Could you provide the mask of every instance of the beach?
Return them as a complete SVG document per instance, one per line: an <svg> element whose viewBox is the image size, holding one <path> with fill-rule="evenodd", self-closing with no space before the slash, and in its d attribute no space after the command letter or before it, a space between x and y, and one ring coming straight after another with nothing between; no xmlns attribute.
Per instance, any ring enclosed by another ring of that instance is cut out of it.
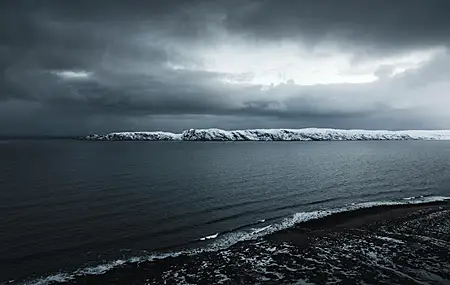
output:
<svg viewBox="0 0 450 285"><path fill-rule="evenodd" d="M194 255L184 255L147 262L129 264L113 269L105 274L79 277L72 281L73 284L330 284L334 283L345 284L450 284L450 203L446 202L425 203L427 204L407 205L378 206L335 214L322 218L301 223L294 227L253 240L241 242L228 248L214 252L204 252Z"/></svg>

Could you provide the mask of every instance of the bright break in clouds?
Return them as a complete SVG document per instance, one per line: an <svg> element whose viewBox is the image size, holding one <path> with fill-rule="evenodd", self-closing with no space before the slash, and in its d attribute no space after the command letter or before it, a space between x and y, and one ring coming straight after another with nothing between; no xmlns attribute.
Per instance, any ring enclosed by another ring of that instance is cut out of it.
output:
<svg viewBox="0 0 450 285"><path fill-rule="evenodd" d="M178 131L188 128L216 127L226 129L327 127L338 128L399 129L449 129L450 47L450 3L445 0L423 0L257 1L3 1L0 5L0 67L4 74L0 82L0 134L43 134L62 135L134 130L157 130Z"/></svg>

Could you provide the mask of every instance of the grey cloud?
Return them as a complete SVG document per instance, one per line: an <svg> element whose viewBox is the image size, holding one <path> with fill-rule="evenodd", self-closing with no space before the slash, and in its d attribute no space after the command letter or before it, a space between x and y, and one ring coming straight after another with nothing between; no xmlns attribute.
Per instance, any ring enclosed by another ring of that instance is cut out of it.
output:
<svg viewBox="0 0 450 285"><path fill-rule="evenodd" d="M165 72L163 76L151 78L147 76L100 73L87 80L61 80L50 74L45 74L38 80L29 80L29 82L46 82L41 85L18 85L30 88L25 94L35 94L31 101L36 103L25 109L10 105L9 109L17 109L9 120L21 113L24 117L19 119L21 128L41 129L29 126L28 120L34 124L41 121L44 126L52 126L59 132L67 130L67 126L71 126L71 132L94 131L111 131L129 129L141 130L148 128L179 130L180 126L189 127L228 127L234 128L255 127L305 127L310 126L372 128L393 128L444 127L446 122L435 119L450 119L445 109L450 103L444 91L450 87L444 66L450 61L448 55L417 71L411 71L392 78L387 78L373 83L302 86L290 84L281 84L270 89L261 91L257 85L243 88L234 87L218 82L219 74L187 72ZM427 79L427 83L417 86L422 77ZM190 116L192 125L188 126L185 116ZM216 118L205 122L203 118ZM174 122L179 117L178 128Z"/></svg>
<svg viewBox="0 0 450 285"><path fill-rule="evenodd" d="M0 3L0 69L3 75L0 80L0 133L24 133L35 132L64 134L126 130L165 129L178 131L183 128L196 127L246 128L257 127L297 127L320 126L324 127L399 128L445 127L449 117L444 106L450 102L444 91L450 89L450 56L446 54L416 71L412 70L391 78L394 66L384 66L375 73L381 80L372 83L301 86L293 84L281 84L263 91L259 85L234 85L225 83L223 79L247 80L251 74L231 74L201 70L201 59L191 57L193 51L201 54L203 45L223 43L222 35L236 35L243 39L261 44L276 43L283 39L313 45L325 40L347 48L355 56L372 57L425 47L432 47L449 44L450 32L449 2L445 0L407 0L277 1L102 1L56 1L4 1ZM63 78L57 73L68 70L89 72L90 76L85 78ZM170 61L187 67L175 70L169 66Z"/></svg>
<svg viewBox="0 0 450 285"><path fill-rule="evenodd" d="M450 19L447 12L450 8L450 3L445 0L432 0L428 1L416 0L382 0L378 1L366 0L318 1L313 0L297 1L282 0L278 1L250 1L247 10L230 13L227 17L227 26L231 29L259 37L266 38L288 38L295 37L301 40L302 37L314 43L327 39L341 40L343 45L347 42L362 45L372 51L378 48L389 50L438 45L448 45L450 38Z"/></svg>
<svg viewBox="0 0 450 285"><path fill-rule="evenodd" d="M116 85L109 85L116 80L103 82L95 77L86 81L78 81L55 83L58 88L54 94L43 93L38 100L38 112L44 117L63 117L72 122L77 116L82 119L79 123L89 130L94 126L106 131L123 130L126 124L131 129L145 129L144 126L160 129L165 127L177 130L182 126L189 127L212 127L216 126L237 128L250 127L300 127L315 126L338 127L393 128L426 126L431 127L443 127L442 122L432 120L434 115L449 119L444 106L450 102L443 91L450 87L448 81L437 74L434 79L430 78L435 66L441 66L450 61L448 56L437 60L419 71L412 71L405 74L371 83L304 86L289 84L278 85L269 90L262 91L256 86L239 89L218 83L216 77L220 75L185 73L162 77L150 82L148 77L133 75L129 78L120 76ZM430 76L427 84L417 89L416 82L423 76ZM192 126L187 126L186 116L191 117ZM102 121L102 117L116 119ZM175 124L176 118L184 123ZM203 118L216 118L205 122ZM173 81L156 81L168 78ZM223 117L222 123L218 118Z"/></svg>

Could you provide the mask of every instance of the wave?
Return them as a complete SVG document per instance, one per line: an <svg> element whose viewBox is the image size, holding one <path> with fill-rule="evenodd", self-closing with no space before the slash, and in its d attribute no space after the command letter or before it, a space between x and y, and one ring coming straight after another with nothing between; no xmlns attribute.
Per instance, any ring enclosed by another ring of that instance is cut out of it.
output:
<svg viewBox="0 0 450 285"><path fill-rule="evenodd" d="M299 224L310 221L324 218L341 213L376 207L389 206L413 205L447 201L450 197L438 196L418 196L414 197L407 197L396 200L366 202L360 203L353 203L342 207L324 210L319 210L307 212L299 212L289 217L285 218L280 222L272 224L259 228L253 228L246 230L218 233L200 238L200 241L215 240L204 247L164 253L138 256L126 259L121 259L91 267L82 268L70 273L60 273L22 283L28 285L44 285L56 282L61 283L68 282L78 277L89 275L101 275L117 267L132 263L138 263L157 260L184 255L195 255L204 252L210 252L225 249L239 242L252 240L283 230L287 229ZM253 224L267 222L264 220L259 220Z"/></svg>
<svg viewBox="0 0 450 285"><path fill-rule="evenodd" d="M158 131L154 132L116 132L103 135L93 134L79 138L83 140L106 141L141 140L154 141L337 141L376 140L450 140L450 130L408 130L398 131L376 130L352 130L334 129L316 128L294 129L259 129L237 130L224 130L213 128L211 129L192 129L186 130L181 133L174 133Z"/></svg>
<svg viewBox="0 0 450 285"><path fill-rule="evenodd" d="M218 237L219 233L218 233L204 237L203 237L198 240L203 241L212 239L216 239Z"/></svg>
<svg viewBox="0 0 450 285"><path fill-rule="evenodd" d="M261 228L252 229L254 230L250 233L254 235L255 234L259 234L257 233L263 232L271 228L272 226L273 225L269 225Z"/></svg>

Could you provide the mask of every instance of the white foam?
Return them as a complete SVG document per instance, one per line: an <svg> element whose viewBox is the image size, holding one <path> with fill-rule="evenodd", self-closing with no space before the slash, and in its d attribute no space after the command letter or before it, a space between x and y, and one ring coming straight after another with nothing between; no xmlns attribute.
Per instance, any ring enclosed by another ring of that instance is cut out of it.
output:
<svg viewBox="0 0 450 285"><path fill-rule="evenodd" d="M264 230L257 232L234 232L224 235L214 243L203 250L206 251L212 251L226 248L241 241L250 240L282 230L293 227L297 224L326 217L335 214L380 206L392 206L399 205L418 204L436 202L450 200L450 197L436 196L431 196L429 197L419 197L406 200L403 199L395 201L385 201L367 202L354 204L354 203L348 206L326 210L321 210L306 212L302 212L296 213L290 217L286 218L280 222L264 228Z"/></svg>
<svg viewBox="0 0 450 285"><path fill-rule="evenodd" d="M122 265L126 263L128 261L120 259L106 264L97 265L99 266L85 268L78 271L77 270L77 275L101 275L114 268Z"/></svg>
<svg viewBox="0 0 450 285"><path fill-rule="evenodd" d="M260 228L255 229L250 233L253 234L257 234L266 230L272 227L272 225L270 225Z"/></svg>
<svg viewBox="0 0 450 285"><path fill-rule="evenodd" d="M54 282L62 283L67 282L74 279L75 277L74 275L65 273L58 273L60 274L50 275L52 276L44 277L24 284L31 285L43 285L50 284Z"/></svg>
<svg viewBox="0 0 450 285"><path fill-rule="evenodd" d="M423 198L425 196L416 196L418 197L413 196L411 197L407 197L402 199L405 200L411 200L419 198Z"/></svg>
<svg viewBox="0 0 450 285"><path fill-rule="evenodd" d="M404 242L400 240L388 237L380 236L375 236L376 239L377 237L377 239L389 242L400 244L404 244Z"/></svg>
<svg viewBox="0 0 450 285"><path fill-rule="evenodd" d="M60 273L37 279L28 282L22 283L25 285L44 285L51 284L55 282L62 283L68 282L78 277L89 275L100 275L105 273L115 268L123 265L129 263L139 263L147 261L151 261L159 259L164 259L170 257L175 257L185 253L181 251L182 252L171 253L159 254L144 256L138 256L130 258L125 260L121 259L106 263L90 267L81 268L71 273Z"/></svg>
<svg viewBox="0 0 450 285"><path fill-rule="evenodd" d="M219 233L218 233L204 237L200 238L201 242L202 241L213 239L216 239L218 237Z"/></svg>
<svg viewBox="0 0 450 285"><path fill-rule="evenodd" d="M194 255L203 252L208 252L215 251L227 248L241 241L251 240L285 229L292 227L300 223L312 220L323 218L334 214L368 208L380 206L419 204L443 201L450 200L450 197L438 196L434 196L422 197L410 197L394 201L382 201L358 203L353 203L347 206L326 210L322 210L307 212L299 212L288 218L286 218L279 223L269 225L259 229L248 231L233 232L221 235L219 233L205 237L203 239L218 239L215 242L203 248L198 248L187 250L142 256L133 257L126 260L122 259L96 266L80 269L72 273L60 273L32 281L24 284L31 285L45 285L54 282L67 282L81 276L88 275L97 275L102 274L116 267L121 266L127 263L138 263L146 261L152 261L158 259L164 259L170 257L176 257L182 255Z"/></svg>

